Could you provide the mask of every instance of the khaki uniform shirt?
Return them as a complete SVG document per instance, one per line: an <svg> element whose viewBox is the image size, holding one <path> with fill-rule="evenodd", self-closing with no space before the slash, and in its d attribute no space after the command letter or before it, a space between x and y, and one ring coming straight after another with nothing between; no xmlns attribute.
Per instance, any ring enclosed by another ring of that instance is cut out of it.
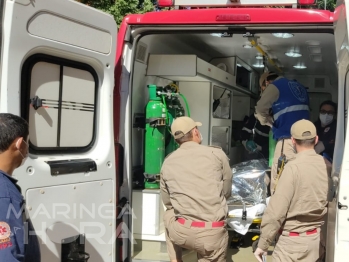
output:
<svg viewBox="0 0 349 262"><path fill-rule="evenodd" d="M176 216L195 221L202 221L211 222L224 220L228 212L226 198L230 197L232 188L232 172L226 154L219 148L200 145L194 142L185 142L174 152L165 159L161 171L161 193L163 202L167 209L173 208Z"/></svg>
<svg viewBox="0 0 349 262"><path fill-rule="evenodd" d="M327 211L327 198L329 187L329 180L326 166L323 157L319 155L313 150L308 150L296 154L295 158L287 163L277 185L275 193L271 198L262 219L261 231L261 235L258 246L263 250L267 250L269 245L272 243L277 232L283 227L283 231L301 233L318 228L324 223L324 216Z"/></svg>
<svg viewBox="0 0 349 262"><path fill-rule="evenodd" d="M271 115L270 117L270 110L272 107L273 103L277 101L279 98L279 91L275 85L271 84L269 84L263 93L260 99L257 103L255 109L255 116L259 121L262 125L267 125L271 126L273 122L273 119ZM274 80L275 81L280 79L283 77L279 77Z"/></svg>

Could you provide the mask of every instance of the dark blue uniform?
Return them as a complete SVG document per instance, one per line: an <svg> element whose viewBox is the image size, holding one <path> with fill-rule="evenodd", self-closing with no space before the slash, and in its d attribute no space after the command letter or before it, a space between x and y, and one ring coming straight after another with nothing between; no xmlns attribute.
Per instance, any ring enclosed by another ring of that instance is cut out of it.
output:
<svg viewBox="0 0 349 262"><path fill-rule="evenodd" d="M245 124L241 132L241 141L249 140L252 136L252 130L254 129L255 131L254 142L262 148L261 152L259 153L253 154L249 154L247 158L250 160L251 159L259 159L264 157L266 159L270 158L269 157L269 135L270 127L261 125L259 121L255 118L254 114L252 114L245 123Z"/></svg>
<svg viewBox="0 0 349 262"><path fill-rule="evenodd" d="M24 223L25 219L24 210L24 200L20 188L17 184L17 180L0 170L0 262L36 262L40 261L40 253L38 240L35 234L33 236L33 228L30 222L28 221ZM29 231L32 233L28 235Z"/></svg>
<svg viewBox="0 0 349 262"><path fill-rule="evenodd" d="M332 160L333 158L335 143L337 120L332 121L332 123L324 127L322 127L321 122L320 120L317 120L314 124L316 128L319 141L323 142L325 149L321 154L326 153Z"/></svg>

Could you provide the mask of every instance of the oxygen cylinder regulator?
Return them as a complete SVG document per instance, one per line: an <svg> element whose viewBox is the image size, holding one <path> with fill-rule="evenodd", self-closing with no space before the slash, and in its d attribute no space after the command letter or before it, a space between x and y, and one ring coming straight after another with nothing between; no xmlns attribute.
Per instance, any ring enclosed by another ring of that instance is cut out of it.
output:
<svg viewBox="0 0 349 262"><path fill-rule="evenodd" d="M145 151L144 155L145 167L144 173L145 179L145 189L156 189L160 188L160 173L161 167L166 156L174 151L178 148L178 145L171 134L170 128L173 121L178 117L185 115L185 111L179 99L180 96L185 103L187 116L190 116L190 110L186 99L184 95L179 93L179 87L173 83L164 87L160 87L155 85L148 85L149 97L149 102L147 103L145 116L146 120L145 133Z"/></svg>

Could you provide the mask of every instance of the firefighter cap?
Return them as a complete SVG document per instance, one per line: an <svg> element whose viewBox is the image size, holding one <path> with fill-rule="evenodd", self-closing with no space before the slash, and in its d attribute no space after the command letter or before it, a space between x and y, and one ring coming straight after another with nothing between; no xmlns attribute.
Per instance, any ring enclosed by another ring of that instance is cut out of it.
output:
<svg viewBox="0 0 349 262"><path fill-rule="evenodd" d="M300 140L304 140L311 139L317 136L316 128L314 124L311 121L303 119L304 120L300 120L294 123L291 128L291 136L295 139Z"/></svg>
<svg viewBox="0 0 349 262"><path fill-rule="evenodd" d="M264 82L267 78L269 76L273 75L277 75L276 73L272 72L266 72L262 74L259 80L259 84L261 88Z"/></svg>
<svg viewBox="0 0 349 262"><path fill-rule="evenodd" d="M179 139L189 132L194 128L198 126L202 126L202 123L199 122L195 122L194 120L189 117L185 116L181 117L179 117L174 120L171 126L171 132L175 139ZM176 132L182 132L179 134L175 135Z"/></svg>

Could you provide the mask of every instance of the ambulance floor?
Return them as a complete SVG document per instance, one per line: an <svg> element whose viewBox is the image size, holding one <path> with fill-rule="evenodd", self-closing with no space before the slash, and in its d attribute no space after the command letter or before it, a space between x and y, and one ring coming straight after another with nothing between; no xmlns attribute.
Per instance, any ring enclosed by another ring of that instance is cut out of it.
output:
<svg viewBox="0 0 349 262"><path fill-rule="evenodd" d="M252 237L256 234L248 233L245 237L245 242L243 246L238 249L234 248L228 248L227 262L236 262L257 261L252 252ZM151 245L147 244L140 250L134 252L134 256L132 261L137 262L147 262L151 261L156 262L165 262L170 261L165 249L165 247L162 247L160 252L156 252L157 248L153 249ZM186 250L183 253L183 262L197 262L196 256L196 252ZM271 262L273 258L271 258L273 247L270 247L267 258L267 262Z"/></svg>

